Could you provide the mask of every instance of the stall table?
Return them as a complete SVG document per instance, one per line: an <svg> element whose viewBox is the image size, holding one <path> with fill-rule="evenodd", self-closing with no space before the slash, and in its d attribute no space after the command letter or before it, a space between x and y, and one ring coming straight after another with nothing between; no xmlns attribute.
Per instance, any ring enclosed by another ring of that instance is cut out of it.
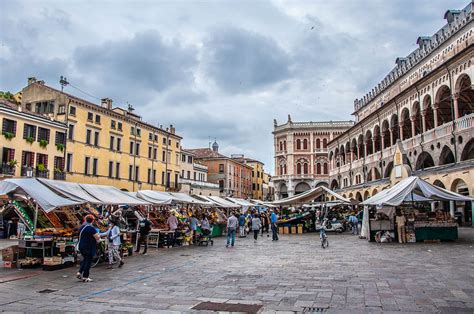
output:
<svg viewBox="0 0 474 314"><path fill-rule="evenodd" d="M417 242L421 242L425 240L449 240L453 241L458 239L458 228L456 223L442 223L438 224L434 223L416 223L414 224L416 239Z"/></svg>

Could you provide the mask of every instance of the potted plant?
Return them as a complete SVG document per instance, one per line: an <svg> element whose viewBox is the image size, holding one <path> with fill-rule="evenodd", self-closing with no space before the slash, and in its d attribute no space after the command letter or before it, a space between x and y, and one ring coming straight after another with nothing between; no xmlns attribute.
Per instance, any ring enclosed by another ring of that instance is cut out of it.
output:
<svg viewBox="0 0 474 314"><path fill-rule="evenodd" d="M4 137L8 140L11 140L14 136L14 134L10 132L3 132Z"/></svg>
<svg viewBox="0 0 474 314"><path fill-rule="evenodd" d="M39 143L40 147L45 148L47 147L48 143L48 141L44 139L40 140Z"/></svg>
<svg viewBox="0 0 474 314"><path fill-rule="evenodd" d="M41 163L37 165L37 169L39 172L43 172L46 171L46 168L44 164Z"/></svg>
<svg viewBox="0 0 474 314"><path fill-rule="evenodd" d="M14 168L15 167L16 167L18 163L17 160L10 160L8 163L9 166Z"/></svg>
<svg viewBox="0 0 474 314"><path fill-rule="evenodd" d="M64 172L59 168L55 168L54 170L56 174L61 174Z"/></svg>
<svg viewBox="0 0 474 314"><path fill-rule="evenodd" d="M27 137L26 136L25 140L27 143L32 144L34 142L34 138L31 136Z"/></svg>
<svg viewBox="0 0 474 314"><path fill-rule="evenodd" d="M64 148L64 144L60 143L56 144L56 146L57 150L63 152L65 147Z"/></svg>

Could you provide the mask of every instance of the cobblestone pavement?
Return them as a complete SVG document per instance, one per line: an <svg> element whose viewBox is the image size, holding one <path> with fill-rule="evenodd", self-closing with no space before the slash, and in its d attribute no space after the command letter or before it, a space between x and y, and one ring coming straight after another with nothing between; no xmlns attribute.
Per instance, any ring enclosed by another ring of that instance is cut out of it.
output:
<svg viewBox="0 0 474 314"><path fill-rule="evenodd" d="M474 312L474 229L464 227L460 232L461 240L451 243L398 245L369 243L347 234L329 236L330 246L326 250L319 247L317 234L282 236L280 241L273 242L267 237L260 238L256 244L251 238L237 239L236 249L225 249L223 238L216 239L213 247L187 247L168 249L151 249L150 255L129 257L122 269L107 270L103 267L93 269L91 275L96 280L92 283L83 283L74 278L75 268L51 272L38 272L32 277L0 283L0 309L4 311L115 311L186 312L200 302L209 301L223 303L260 304L262 312L286 311L299 312L324 308L328 312L378 312L385 311L420 312ZM0 277L19 272L1 268ZM37 293L43 289L59 290L48 294Z"/></svg>

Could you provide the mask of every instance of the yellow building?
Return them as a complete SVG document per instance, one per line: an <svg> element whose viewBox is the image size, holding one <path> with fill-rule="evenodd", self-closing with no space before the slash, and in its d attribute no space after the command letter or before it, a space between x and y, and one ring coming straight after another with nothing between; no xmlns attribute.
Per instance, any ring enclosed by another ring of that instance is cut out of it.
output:
<svg viewBox="0 0 474 314"><path fill-rule="evenodd" d="M66 125L59 122L53 121L47 117L29 112L23 112L21 107L6 100L0 99L0 121L2 126L2 130L0 140L0 156L1 160L0 173L0 178L6 178L16 176L34 176L46 178L64 179L64 148L66 136Z"/></svg>
<svg viewBox="0 0 474 314"><path fill-rule="evenodd" d="M264 192L263 194L264 186L264 165L262 162L252 159L243 157L245 155L232 155L231 158L241 163L249 166L253 168L252 173L252 199L260 200L264 200Z"/></svg>
<svg viewBox="0 0 474 314"><path fill-rule="evenodd" d="M118 107L112 108L112 99L104 98L99 105L87 101L47 86L41 81L31 78L26 87L22 91L21 101L23 110L37 113L49 116L55 120L63 122L67 125L67 137L65 159L65 168L67 176L67 181L108 185L114 186L124 190L135 191L142 189L167 190L176 190L178 186L180 170L180 142L182 138L175 134L175 129L172 125L168 128L157 127L143 121L141 117L133 112L133 108L124 109Z"/></svg>

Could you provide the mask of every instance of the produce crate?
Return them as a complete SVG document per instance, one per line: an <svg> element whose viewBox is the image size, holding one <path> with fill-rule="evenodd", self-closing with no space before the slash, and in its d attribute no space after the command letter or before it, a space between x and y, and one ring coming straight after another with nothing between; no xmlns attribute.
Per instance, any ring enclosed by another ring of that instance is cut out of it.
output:
<svg viewBox="0 0 474 314"><path fill-rule="evenodd" d="M16 268L17 266L17 265L16 261L4 261L4 268Z"/></svg>
<svg viewBox="0 0 474 314"><path fill-rule="evenodd" d="M279 227L278 230L279 235L280 234L284 234L284 227Z"/></svg>
<svg viewBox="0 0 474 314"><path fill-rule="evenodd" d="M297 233L299 234L303 234L303 225L298 225L297 228Z"/></svg>
<svg viewBox="0 0 474 314"><path fill-rule="evenodd" d="M291 226L291 234L297 234L297 227L295 226Z"/></svg>

